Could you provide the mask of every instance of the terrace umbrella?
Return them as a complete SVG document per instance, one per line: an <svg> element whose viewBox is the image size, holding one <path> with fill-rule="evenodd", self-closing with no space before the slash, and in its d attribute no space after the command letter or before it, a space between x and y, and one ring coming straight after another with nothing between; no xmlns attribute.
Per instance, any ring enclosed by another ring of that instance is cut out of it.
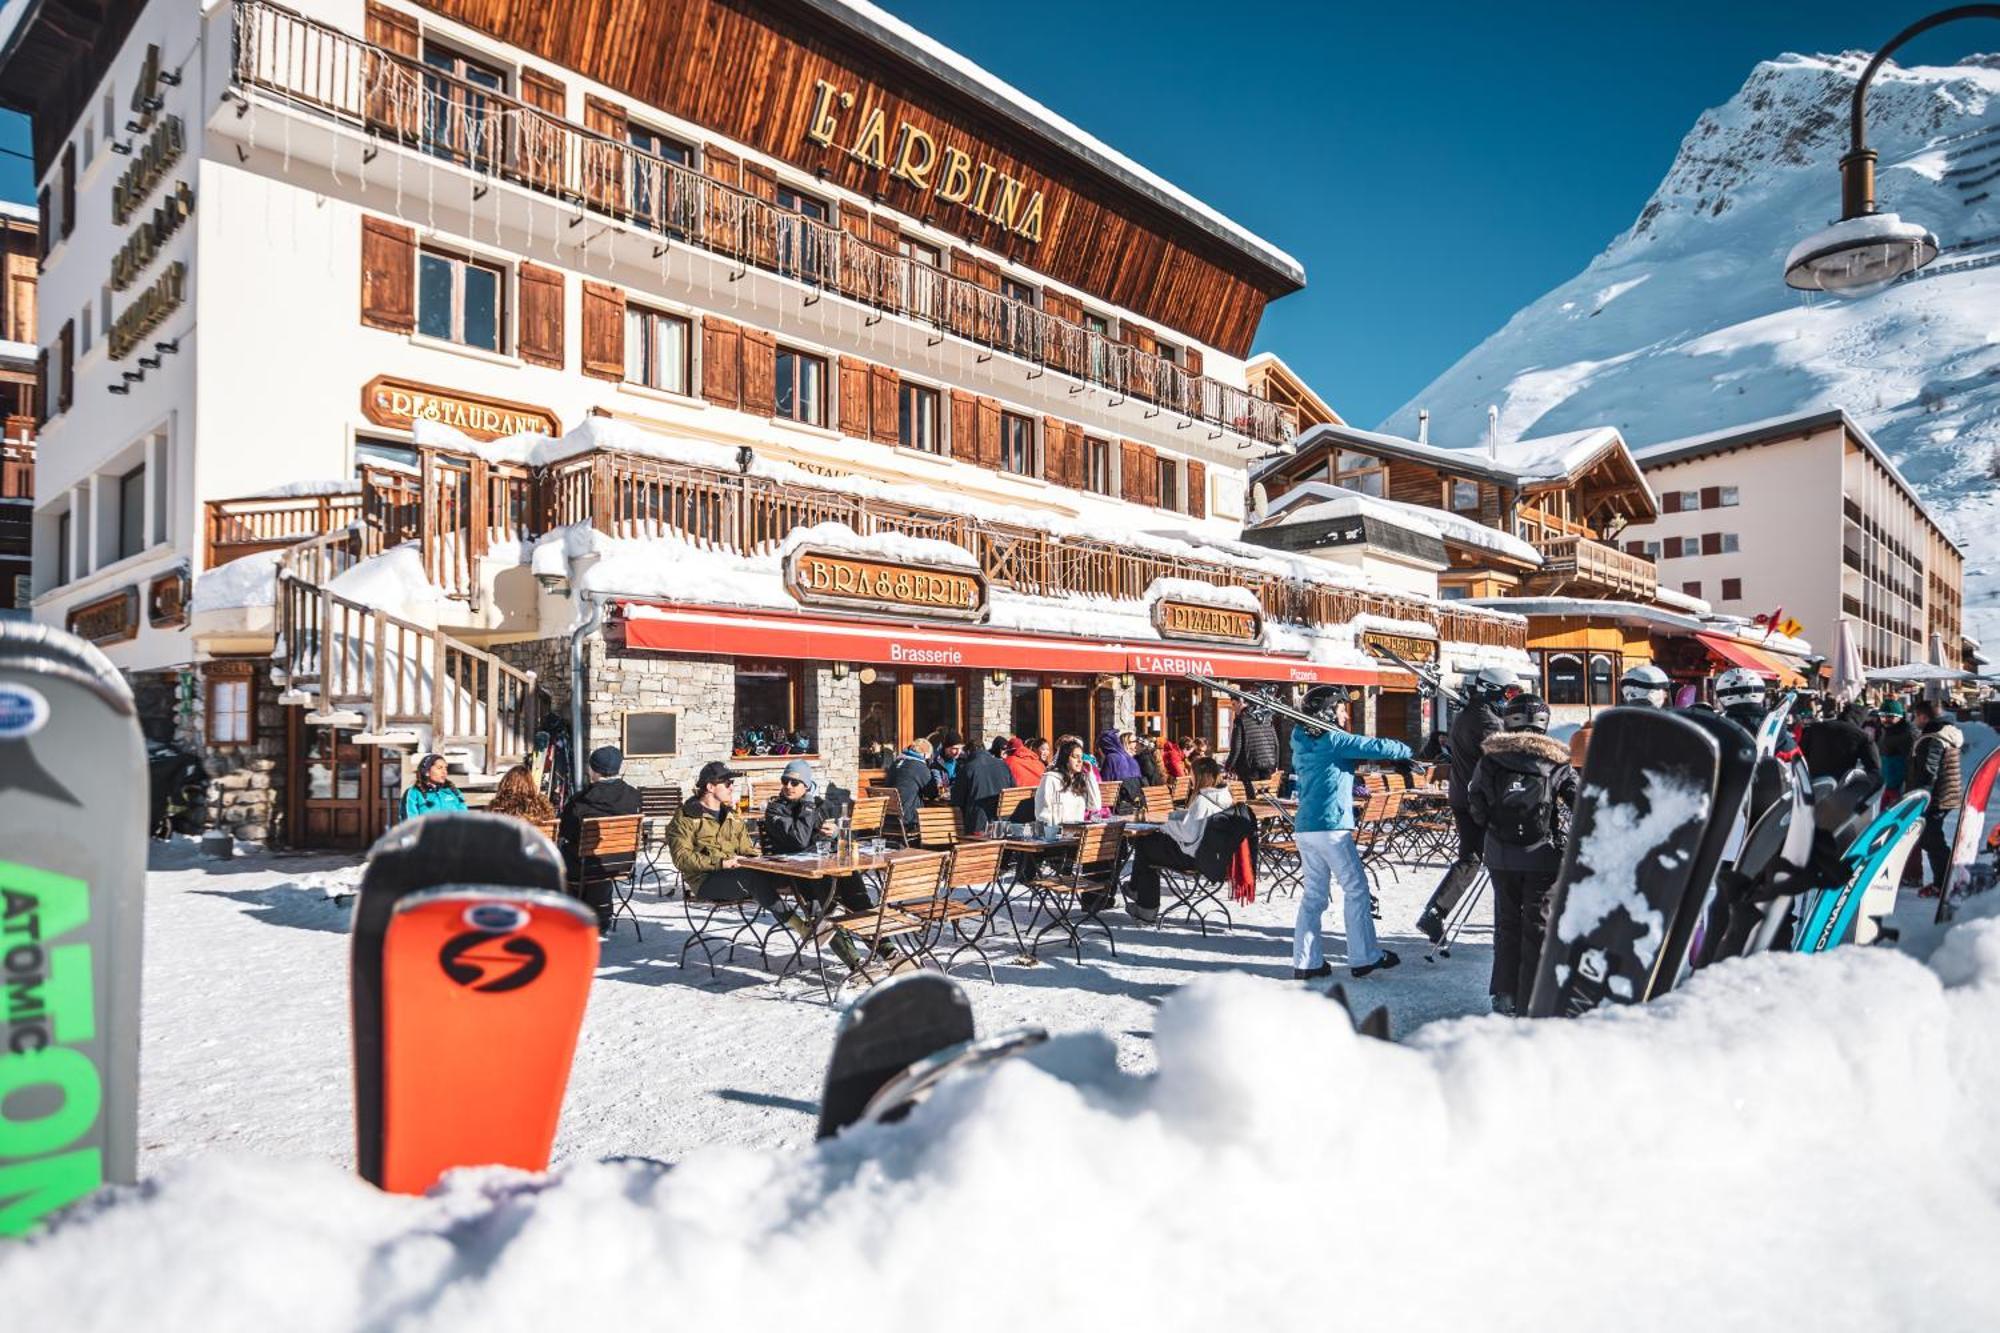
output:
<svg viewBox="0 0 2000 1333"><path fill-rule="evenodd" d="M1852 623L1843 617L1838 622L1829 693L1838 704L1844 707L1858 697L1867 681L1867 674L1853 632Z"/></svg>

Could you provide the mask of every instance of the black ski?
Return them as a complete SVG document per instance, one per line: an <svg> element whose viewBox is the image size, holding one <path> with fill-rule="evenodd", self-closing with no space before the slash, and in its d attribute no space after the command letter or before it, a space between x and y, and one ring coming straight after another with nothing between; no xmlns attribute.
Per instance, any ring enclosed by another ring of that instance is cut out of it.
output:
<svg viewBox="0 0 2000 1333"><path fill-rule="evenodd" d="M1378 1006L1364 1014L1357 1014L1344 984L1336 982L1330 987L1326 994L1345 1010L1357 1033L1361 1035L1384 1041L1391 1041L1389 1013L1386 1005Z"/></svg>
<svg viewBox="0 0 2000 1333"><path fill-rule="evenodd" d="M827 1073L816 1137L823 1140L862 1120L875 1096L912 1066L944 1050L972 1042L976 1034L971 1007L962 989L948 978L926 971L895 976L869 989L842 1015Z"/></svg>
<svg viewBox="0 0 2000 1333"><path fill-rule="evenodd" d="M1694 854L1684 899L1669 927L1662 965L1655 970L1652 983L1640 998L1649 1000L1671 989L1687 971L1697 933L1703 928L1716 895L1716 877L1732 841L1739 836L1756 769L1757 740L1745 727L1717 713L1691 709L1676 715L1706 730L1717 745L1718 759L1712 810Z"/></svg>
<svg viewBox="0 0 2000 1333"><path fill-rule="evenodd" d="M1719 750L1715 736L1683 715L1647 708L1615 707L1597 715L1562 868L1551 894L1551 914L1529 1016L1578 1015L1607 1000L1634 1003L1653 991L1658 971L1667 962L1666 939L1687 895L1696 857L1714 806Z"/></svg>
<svg viewBox="0 0 2000 1333"><path fill-rule="evenodd" d="M1794 776L1793 765L1770 757L1760 762L1759 787L1768 768L1778 773L1778 788L1751 826L1734 864L1718 874L1717 906L1720 910L1720 928L1713 923L1696 963L1698 967L1744 953L1764 915L1765 906L1776 894L1772 887L1785 871L1787 853L1796 851L1800 861L1804 860L1803 840L1795 830L1810 824L1812 817L1807 783L1802 766Z"/></svg>
<svg viewBox="0 0 2000 1333"><path fill-rule="evenodd" d="M1467 707L1467 701L1463 695L1445 683L1443 678L1436 670L1413 663L1404 658L1393 650L1379 643L1370 643L1366 647L1376 655L1392 662L1418 679L1428 690L1445 698L1458 707Z"/></svg>
<svg viewBox="0 0 2000 1333"><path fill-rule="evenodd" d="M357 897L351 926L350 969L358 1170L365 1179L379 1184L383 1178L382 1130L383 1064L383 943L399 902L411 894L445 885L467 884L565 893L563 868L553 845L531 826L511 817L468 812L430 815L394 826L371 848Z"/></svg>

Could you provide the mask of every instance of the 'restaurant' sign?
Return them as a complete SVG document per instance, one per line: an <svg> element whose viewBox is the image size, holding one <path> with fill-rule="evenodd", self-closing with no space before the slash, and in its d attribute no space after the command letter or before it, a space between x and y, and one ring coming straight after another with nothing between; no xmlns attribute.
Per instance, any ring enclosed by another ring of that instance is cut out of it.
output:
<svg viewBox="0 0 2000 1333"><path fill-rule="evenodd" d="M553 436L561 433L558 418L545 408L448 390L384 375L370 380L362 389L363 414L375 425L408 431L416 420L440 421L476 439L491 440L530 431Z"/></svg>
<svg viewBox="0 0 2000 1333"><path fill-rule="evenodd" d="M131 640L138 633L139 590L135 584L114 593L73 608L67 615L68 631L99 646Z"/></svg>
<svg viewBox="0 0 2000 1333"><path fill-rule="evenodd" d="M938 569L858 556L803 546L787 555L784 570L786 586L795 598L806 605L922 614L926 616L966 620L983 620L988 605L985 576L976 570Z"/></svg>
<svg viewBox="0 0 2000 1333"><path fill-rule="evenodd" d="M816 80L805 138L812 143L844 152L850 158L932 195L938 202L958 205L1027 240L1039 243L1043 237L1045 202L1042 190L1028 191L1025 184L952 144L940 145L933 136L905 119L891 126L881 105L857 105L857 94L822 79Z"/></svg>
<svg viewBox="0 0 2000 1333"><path fill-rule="evenodd" d="M1438 645L1435 640L1375 631L1364 631L1361 636L1361 643L1364 649L1379 646L1416 665L1434 665L1438 659Z"/></svg>
<svg viewBox="0 0 2000 1333"><path fill-rule="evenodd" d="M1164 638L1238 644L1257 644L1262 638L1262 618L1259 612L1163 598L1152 603L1152 619L1155 630Z"/></svg>

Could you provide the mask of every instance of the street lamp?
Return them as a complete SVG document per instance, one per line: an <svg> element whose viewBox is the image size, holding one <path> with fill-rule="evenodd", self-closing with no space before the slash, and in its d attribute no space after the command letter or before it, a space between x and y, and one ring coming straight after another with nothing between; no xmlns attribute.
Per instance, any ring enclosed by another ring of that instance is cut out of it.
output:
<svg viewBox="0 0 2000 1333"><path fill-rule="evenodd" d="M1841 221L1805 238L1792 248L1785 261L1785 281L1794 289L1823 291L1836 296L1862 296L1878 291L1936 259L1938 239L1920 224L1904 221L1896 214L1875 211L1875 152L1867 147L1864 108L1866 93L1878 69L1894 52L1914 37L1949 22L1967 18L2000 18L2000 4L1969 4L1941 11L1910 25L1884 45L1864 68L1853 93L1850 116L1850 149L1840 160L1843 211Z"/></svg>

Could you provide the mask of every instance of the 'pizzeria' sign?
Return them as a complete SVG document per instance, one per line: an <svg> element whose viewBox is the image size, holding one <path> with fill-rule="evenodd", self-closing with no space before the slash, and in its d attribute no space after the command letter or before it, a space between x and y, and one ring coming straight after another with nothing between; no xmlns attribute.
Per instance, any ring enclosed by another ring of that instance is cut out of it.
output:
<svg viewBox="0 0 2000 1333"><path fill-rule="evenodd" d="M857 556L803 546L786 556L784 572L787 590L803 604L834 608L914 612L930 617L982 621L987 610L987 587L983 574L971 569L933 568Z"/></svg>
<svg viewBox="0 0 2000 1333"><path fill-rule="evenodd" d="M1255 644L1262 640L1262 616L1256 611L1163 598L1153 602L1152 615L1155 629L1164 638L1224 643Z"/></svg>

